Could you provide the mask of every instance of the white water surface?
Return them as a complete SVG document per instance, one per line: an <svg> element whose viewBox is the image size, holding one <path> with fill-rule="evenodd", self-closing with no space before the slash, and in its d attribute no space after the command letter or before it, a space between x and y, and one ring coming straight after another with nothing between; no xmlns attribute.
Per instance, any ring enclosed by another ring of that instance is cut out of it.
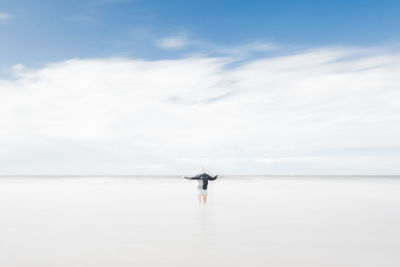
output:
<svg viewBox="0 0 400 267"><path fill-rule="evenodd" d="M298 177L226 176L210 182L207 206L200 206L197 201L196 182L174 177L0 177L0 266L21 266L37 267L54 266L221 266L328 267L333 266L400 267L400 177Z"/></svg>

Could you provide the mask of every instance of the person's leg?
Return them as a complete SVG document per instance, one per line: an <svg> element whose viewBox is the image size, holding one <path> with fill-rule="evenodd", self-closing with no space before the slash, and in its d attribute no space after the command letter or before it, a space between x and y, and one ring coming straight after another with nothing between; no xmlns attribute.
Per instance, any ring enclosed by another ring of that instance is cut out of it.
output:
<svg viewBox="0 0 400 267"><path fill-rule="evenodd" d="M199 193L198 196L198 201L200 205L201 203L201 193Z"/></svg>
<svg viewBox="0 0 400 267"><path fill-rule="evenodd" d="M207 194L203 194L203 203L206 204L207 202Z"/></svg>

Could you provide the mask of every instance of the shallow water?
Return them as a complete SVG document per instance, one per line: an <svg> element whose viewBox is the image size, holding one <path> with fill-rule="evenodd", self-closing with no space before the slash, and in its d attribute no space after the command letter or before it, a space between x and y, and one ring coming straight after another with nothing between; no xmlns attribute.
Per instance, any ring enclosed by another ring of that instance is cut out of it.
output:
<svg viewBox="0 0 400 267"><path fill-rule="evenodd" d="M230 177L226 176L210 183L208 205L203 207L197 203L196 182L172 177L0 177L0 266L166 266L279 266L396 266L400 266L400 177Z"/></svg>

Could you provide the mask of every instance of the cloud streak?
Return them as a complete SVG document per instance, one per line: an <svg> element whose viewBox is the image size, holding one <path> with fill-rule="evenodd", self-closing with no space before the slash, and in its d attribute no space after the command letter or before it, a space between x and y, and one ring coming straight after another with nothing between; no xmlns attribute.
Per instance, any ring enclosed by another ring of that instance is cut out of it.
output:
<svg viewBox="0 0 400 267"><path fill-rule="evenodd" d="M186 37L182 36L169 36L167 37L155 40L155 45L160 48L168 50L176 50L184 48L191 44L190 43L190 42Z"/></svg>
<svg viewBox="0 0 400 267"><path fill-rule="evenodd" d="M388 147L400 147L400 108L397 102L400 97L398 86L400 74L400 53L369 49L321 48L278 56L253 59L231 66L235 59L228 57L193 57L169 60L147 60L120 58L90 59L73 59L52 64L36 70L15 69L15 78L0 81L0 147L0 174L176 174L197 170L201 164L222 173L285 174L293 173L302 174L392 174L399 173L400 153L386 152Z"/></svg>
<svg viewBox="0 0 400 267"><path fill-rule="evenodd" d="M11 14L0 12L0 22L2 21L6 21L12 18L13 16Z"/></svg>

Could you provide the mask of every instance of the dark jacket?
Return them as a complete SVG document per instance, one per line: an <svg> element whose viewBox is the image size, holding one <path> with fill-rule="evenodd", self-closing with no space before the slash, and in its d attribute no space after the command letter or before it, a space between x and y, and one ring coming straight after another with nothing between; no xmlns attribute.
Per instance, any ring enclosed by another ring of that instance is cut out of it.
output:
<svg viewBox="0 0 400 267"><path fill-rule="evenodd" d="M197 175L193 177L185 177L186 179L195 180L203 180L203 190L207 190L208 182L209 181L216 180L218 177L218 175L217 175L213 177L207 174L207 173L204 173Z"/></svg>

